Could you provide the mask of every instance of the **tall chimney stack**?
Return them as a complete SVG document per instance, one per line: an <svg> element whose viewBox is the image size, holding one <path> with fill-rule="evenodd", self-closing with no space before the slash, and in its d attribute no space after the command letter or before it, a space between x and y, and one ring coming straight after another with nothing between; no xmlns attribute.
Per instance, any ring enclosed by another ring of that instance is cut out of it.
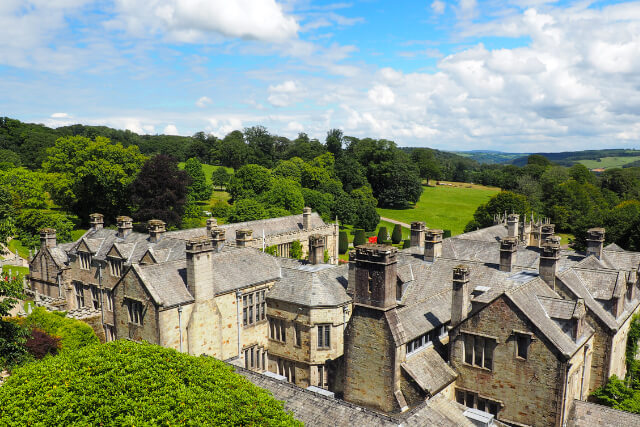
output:
<svg viewBox="0 0 640 427"><path fill-rule="evenodd" d="M206 220L206 221L207 234L209 235L210 234L212 229L216 228L218 224L217 223L217 219L213 217L211 217Z"/></svg>
<svg viewBox="0 0 640 427"><path fill-rule="evenodd" d="M90 214L90 222L91 228L94 232L98 230L103 229L104 223L104 217L102 214L98 213L92 213L94 214Z"/></svg>
<svg viewBox="0 0 640 427"><path fill-rule="evenodd" d="M469 313L470 306L469 285L469 277L470 273L469 268L463 265L459 265L453 269L453 288L451 314L451 326L454 327L464 321Z"/></svg>
<svg viewBox="0 0 640 427"><path fill-rule="evenodd" d="M555 278L557 270L557 265L560 258L560 238L556 236L550 236L542 246L542 250L540 254L539 267L539 275L549 286L549 287L555 291Z"/></svg>
<svg viewBox="0 0 640 427"><path fill-rule="evenodd" d="M52 228L44 228L40 230L40 239L41 247L51 248L55 247L57 243L56 238L56 230Z"/></svg>
<svg viewBox="0 0 640 427"><path fill-rule="evenodd" d="M442 244L443 230L434 229L430 229L425 231L424 252L424 261L434 262L436 258L441 257L442 253Z"/></svg>
<svg viewBox="0 0 640 427"><path fill-rule="evenodd" d="M587 256L592 255L596 257L597 259L601 259L604 244L605 236L605 228L592 228L587 231Z"/></svg>
<svg viewBox="0 0 640 427"><path fill-rule="evenodd" d="M518 228L519 224L519 215L517 214L510 214L507 218L507 222L508 236L518 238L519 236L519 232Z"/></svg>
<svg viewBox="0 0 640 427"><path fill-rule="evenodd" d="M118 216L116 220L117 220L117 227L118 231L116 236L123 239L132 232L133 227L132 218L125 216Z"/></svg>
<svg viewBox="0 0 640 427"><path fill-rule="evenodd" d="M236 231L236 246L241 247L249 246L247 245L253 240L252 237L253 230L249 229L239 229L237 230Z"/></svg>
<svg viewBox="0 0 640 427"><path fill-rule="evenodd" d="M216 252L220 252L224 246L224 244L226 240L225 230L217 227L210 230L210 235L212 239L213 245Z"/></svg>
<svg viewBox="0 0 640 427"><path fill-rule="evenodd" d="M425 234L426 226L424 222L421 221L411 222L410 239L410 246L413 247L420 247L420 248L424 247Z"/></svg>
<svg viewBox="0 0 640 427"><path fill-rule="evenodd" d="M516 259L517 241L517 237L504 237L500 242L500 270L506 272L511 272L515 264Z"/></svg>
<svg viewBox="0 0 640 427"><path fill-rule="evenodd" d="M148 221L149 242L154 243L159 242L166 230L166 224L163 220L153 219Z"/></svg>
<svg viewBox="0 0 640 427"><path fill-rule="evenodd" d="M207 236L189 240L186 244L187 283L187 287L196 301L200 301L212 299L214 294L213 283L213 262L212 257L213 247L211 238Z"/></svg>
<svg viewBox="0 0 640 427"><path fill-rule="evenodd" d="M311 229L311 219L312 209L309 207L304 207L303 212L303 230L307 231Z"/></svg>
<svg viewBox="0 0 640 427"><path fill-rule="evenodd" d="M325 239L323 235L315 234L309 237L309 262L314 265L324 263Z"/></svg>

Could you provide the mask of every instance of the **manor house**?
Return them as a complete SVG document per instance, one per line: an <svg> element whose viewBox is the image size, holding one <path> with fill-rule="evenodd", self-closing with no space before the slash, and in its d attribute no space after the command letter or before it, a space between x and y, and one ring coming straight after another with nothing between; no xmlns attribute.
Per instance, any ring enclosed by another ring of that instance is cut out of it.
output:
<svg viewBox="0 0 640 427"><path fill-rule="evenodd" d="M300 215L221 226L210 220L206 228L166 232L161 221L149 221L147 234L132 232L132 218L118 217L117 229L104 229L102 215L91 215L91 229L75 243L56 244L55 230L42 230L42 248L31 261L30 288L48 307L66 310L91 324L104 341L123 338L148 341L196 355L205 354L243 366L243 375L283 398L295 414L317 426L365 416L374 425L429 425L429 419L440 425L530 425L541 426L580 425L594 410L579 403L612 375L625 376L625 348L632 315L640 311L639 279L640 253L625 251L615 245L604 246L605 229L590 229L586 253L561 249L552 223L520 219L516 214L497 218L494 226L443 240L443 230L428 229L422 221L411 224L411 248L400 250L390 246L370 244L357 247L349 255L349 264L338 265L338 225L326 223L308 208ZM293 241L301 242L305 260L287 259ZM277 256L268 255L263 249L277 244ZM344 399L344 403L325 402L335 397Z"/></svg>

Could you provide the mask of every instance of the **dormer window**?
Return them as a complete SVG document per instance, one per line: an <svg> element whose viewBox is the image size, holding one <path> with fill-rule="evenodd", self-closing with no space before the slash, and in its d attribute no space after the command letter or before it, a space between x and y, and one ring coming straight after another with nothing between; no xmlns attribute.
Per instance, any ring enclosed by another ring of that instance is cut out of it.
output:
<svg viewBox="0 0 640 427"><path fill-rule="evenodd" d="M111 276L116 277L120 277L122 273L122 264L123 264L122 260L114 258L110 258L109 260L110 272Z"/></svg>
<svg viewBox="0 0 640 427"><path fill-rule="evenodd" d="M80 268L84 270L89 270L91 265L91 254L89 253L83 252L79 252L79 254Z"/></svg>

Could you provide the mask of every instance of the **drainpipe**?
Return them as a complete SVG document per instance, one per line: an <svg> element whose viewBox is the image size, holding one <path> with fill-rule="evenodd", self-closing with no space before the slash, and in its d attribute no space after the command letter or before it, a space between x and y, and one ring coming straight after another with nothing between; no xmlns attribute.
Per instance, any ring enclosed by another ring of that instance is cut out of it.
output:
<svg viewBox="0 0 640 427"><path fill-rule="evenodd" d="M57 275L57 281L59 292L59 298L62 298L62 293L61 276L61 272L58 272Z"/></svg>
<svg viewBox="0 0 640 427"><path fill-rule="evenodd" d="M564 425L565 409L565 402L568 379L569 379L569 372L572 365L570 362L566 362L565 369L563 374L562 391L562 395L560 412L560 416L559 425Z"/></svg>
<svg viewBox="0 0 640 427"><path fill-rule="evenodd" d="M182 334L181 319L182 307L180 304L177 309L178 314L179 332L179 351L182 352Z"/></svg>
<svg viewBox="0 0 640 427"><path fill-rule="evenodd" d="M103 330L105 330L104 310L103 297L102 275L102 273L101 264L98 264L98 276L100 295L101 320L102 322ZM105 340L106 338L106 330L105 332Z"/></svg>
<svg viewBox="0 0 640 427"><path fill-rule="evenodd" d="M241 335L242 319L241 314L242 294L241 290L236 292L237 304L237 337L238 345L237 343L238 358L241 359L242 350Z"/></svg>
<svg viewBox="0 0 640 427"><path fill-rule="evenodd" d="M585 346L583 360L583 365L581 382L580 395L580 400L584 400L583 394L584 382L586 371L586 363L587 353L591 345L587 344Z"/></svg>

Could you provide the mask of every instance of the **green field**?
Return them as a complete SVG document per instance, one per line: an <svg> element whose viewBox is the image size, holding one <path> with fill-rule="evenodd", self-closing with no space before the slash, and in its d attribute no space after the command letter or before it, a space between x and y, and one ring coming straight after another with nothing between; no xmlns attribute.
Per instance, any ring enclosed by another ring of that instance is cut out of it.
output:
<svg viewBox="0 0 640 427"><path fill-rule="evenodd" d="M24 258L28 258L29 256L29 248L27 248L23 246L21 241L17 239L12 239L8 244L7 246L12 253L15 253L16 251L17 250L20 257Z"/></svg>
<svg viewBox="0 0 640 427"><path fill-rule="evenodd" d="M598 160L581 160L578 162L590 169L596 169L601 168L605 169L621 167L629 163L640 160L640 156L627 156L623 157L604 157Z"/></svg>
<svg viewBox="0 0 640 427"><path fill-rule="evenodd" d="M16 266L4 265L6 266L2 266L2 272L5 274L9 274L10 271L12 275L18 274L23 275L25 275L29 273L29 268Z"/></svg>
<svg viewBox="0 0 640 427"><path fill-rule="evenodd" d="M479 205L488 201L490 197L500 192L498 188L459 183L453 183L455 186L446 186L424 187L424 191L418 203L412 208L399 210L393 209L377 209L380 216L397 220L409 224L414 221L425 221L428 228L449 229L455 235L462 233L466 224L471 220L476 209Z"/></svg>
<svg viewBox="0 0 640 427"><path fill-rule="evenodd" d="M217 166L206 164L202 164L203 171L205 175L208 184L212 185L211 178L213 171L224 166ZM224 167L227 171L229 174L233 174L234 172L233 168L225 167ZM178 165L179 169L184 169L185 163L186 162L179 162Z"/></svg>

